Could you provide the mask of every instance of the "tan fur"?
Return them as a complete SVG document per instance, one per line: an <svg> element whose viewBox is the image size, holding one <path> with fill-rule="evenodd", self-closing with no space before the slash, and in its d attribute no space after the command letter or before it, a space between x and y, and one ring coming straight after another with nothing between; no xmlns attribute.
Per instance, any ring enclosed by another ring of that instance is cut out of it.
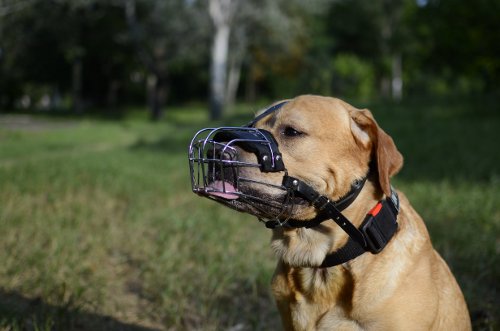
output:
<svg viewBox="0 0 500 331"><path fill-rule="evenodd" d="M468 311L461 291L445 262L433 248L426 227L403 193L399 192L401 210L398 217L399 229L385 249L377 255L367 253L340 266L329 268L318 268L326 255L342 246L349 238L335 223L328 221L314 229L274 229L271 245L279 260L272 283L273 292L286 330L444 330L471 330ZM403 160L391 137L381 130L369 110L359 110L338 99L313 96L301 96L292 100L276 112L259 121L256 127L269 130L277 140L289 175L303 180L325 195L334 200L348 192L353 181L364 176L368 172L370 159L376 162L377 173L372 175L356 200L342 213L358 227L368 211L390 191L390 179L402 166ZM283 174L261 172L257 170L248 170L246 175L279 185ZM303 206L294 210L294 219L309 219L315 215L314 207ZM304 133L297 137L288 137L282 133L287 126ZM269 188L263 195L278 198L278 193ZM243 153L249 160L253 155Z"/></svg>

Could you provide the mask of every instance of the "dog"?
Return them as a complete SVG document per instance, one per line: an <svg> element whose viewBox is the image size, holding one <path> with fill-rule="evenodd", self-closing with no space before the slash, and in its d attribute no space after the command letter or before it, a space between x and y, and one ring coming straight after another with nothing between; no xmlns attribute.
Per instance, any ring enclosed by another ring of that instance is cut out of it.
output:
<svg viewBox="0 0 500 331"><path fill-rule="evenodd" d="M389 135L381 129L369 110L356 108L337 98L306 95L277 103L259 115L245 128L212 129L202 145L194 138L190 146L190 156L193 191L232 208L255 215L273 229L271 246L279 260L272 281L272 290L285 330L399 330L471 330L469 314L462 292L446 263L433 248L425 224L403 193L393 189L389 180L402 168L403 158ZM198 179L197 163L207 169L202 171L203 182Z"/></svg>

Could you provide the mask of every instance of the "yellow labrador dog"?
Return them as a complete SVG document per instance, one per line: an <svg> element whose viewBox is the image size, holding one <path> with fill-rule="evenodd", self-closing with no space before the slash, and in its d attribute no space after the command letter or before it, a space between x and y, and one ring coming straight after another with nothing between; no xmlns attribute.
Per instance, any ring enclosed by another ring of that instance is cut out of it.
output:
<svg viewBox="0 0 500 331"><path fill-rule="evenodd" d="M239 128L218 128L201 130L193 139L189 149L193 191L235 209L255 215L273 229L271 245L279 260L272 282L272 288L285 330L391 330L398 331L421 330L471 330L470 318L461 290L445 262L434 249L423 221L403 194L394 190L389 179L401 169L403 160L392 139L377 124L370 111L357 109L339 99L307 95L275 104L246 126Z"/></svg>

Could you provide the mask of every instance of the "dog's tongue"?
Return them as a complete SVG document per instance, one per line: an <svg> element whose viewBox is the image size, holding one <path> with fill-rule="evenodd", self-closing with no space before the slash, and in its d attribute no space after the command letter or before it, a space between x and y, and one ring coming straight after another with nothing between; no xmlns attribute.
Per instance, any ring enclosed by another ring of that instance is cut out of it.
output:
<svg viewBox="0 0 500 331"><path fill-rule="evenodd" d="M207 192L210 195L219 197L230 200L238 199L238 195L233 193L237 193L237 191L234 186L227 182L221 181L219 180L214 182L209 185L210 188L216 190Z"/></svg>

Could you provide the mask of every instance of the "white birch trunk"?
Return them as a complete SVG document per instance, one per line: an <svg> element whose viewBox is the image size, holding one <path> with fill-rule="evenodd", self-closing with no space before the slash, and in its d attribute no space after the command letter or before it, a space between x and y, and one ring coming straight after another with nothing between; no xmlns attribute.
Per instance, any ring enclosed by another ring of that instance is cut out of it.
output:
<svg viewBox="0 0 500 331"><path fill-rule="evenodd" d="M230 107L235 103L238 88L240 80L242 63L241 58L233 58L230 65L228 77L227 81L226 98L226 105Z"/></svg>
<svg viewBox="0 0 500 331"><path fill-rule="evenodd" d="M211 118L216 119L220 118L223 112L226 99L227 64L228 60L229 40L231 28L231 20L234 13L234 0L210 0L209 5L209 12L215 27L212 49L212 54L210 76L210 100L211 98L210 110Z"/></svg>
<svg viewBox="0 0 500 331"><path fill-rule="evenodd" d="M229 39L230 30L229 26L223 25L216 28L212 49L211 78L211 115L213 119L218 119L222 114L225 103L226 77Z"/></svg>

